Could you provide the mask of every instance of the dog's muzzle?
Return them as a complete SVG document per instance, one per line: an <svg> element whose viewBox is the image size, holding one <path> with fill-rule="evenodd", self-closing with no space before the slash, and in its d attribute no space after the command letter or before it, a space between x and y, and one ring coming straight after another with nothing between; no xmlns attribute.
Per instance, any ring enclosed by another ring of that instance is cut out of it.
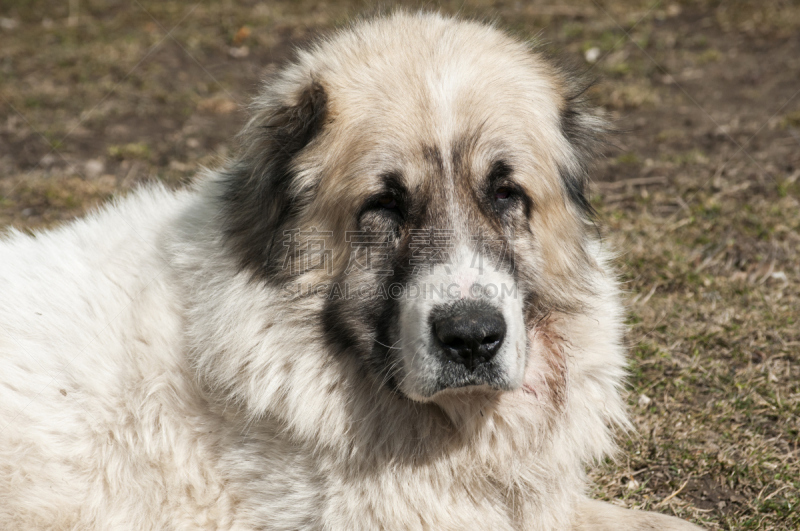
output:
<svg viewBox="0 0 800 531"><path fill-rule="evenodd" d="M494 360L503 345L507 328L505 320L500 310L481 300L463 300L450 304L436 307L431 311L430 323L431 343L441 368L436 387L439 390L477 385L496 386L502 378L502 370Z"/></svg>

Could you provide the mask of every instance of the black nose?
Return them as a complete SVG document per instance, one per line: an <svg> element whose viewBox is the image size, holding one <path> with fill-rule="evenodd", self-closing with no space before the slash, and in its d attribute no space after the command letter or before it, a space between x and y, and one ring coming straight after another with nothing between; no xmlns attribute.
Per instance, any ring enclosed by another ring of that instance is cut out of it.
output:
<svg viewBox="0 0 800 531"><path fill-rule="evenodd" d="M449 360L463 365L470 371L474 370L479 364L488 362L497 354L503 342L506 331L506 323L501 313L495 309L482 306L469 306L458 308L444 316L433 320L433 334L445 356Z"/></svg>

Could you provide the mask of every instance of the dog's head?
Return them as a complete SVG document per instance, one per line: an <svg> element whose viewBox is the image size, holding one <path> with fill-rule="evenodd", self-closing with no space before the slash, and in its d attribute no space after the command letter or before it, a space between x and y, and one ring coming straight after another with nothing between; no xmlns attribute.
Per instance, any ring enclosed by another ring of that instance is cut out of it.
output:
<svg viewBox="0 0 800 531"><path fill-rule="evenodd" d="M437 17L400 14L360 24L304 52L267 85L254 105L254 115L242 135L242 153L223 176L221 197L228 243L242 265L256 280L281 287L288 303L312 308L325 341L335 355L356 356L375 380L419 402L468 391L492 393L521 387L529 360L531 331L550 311L575 311L586 297L585 273L595 265L586 250L591 209L585 196L587 166L604 123L586 110L579 88L568 75L525 45L489 26Z"/></svg>

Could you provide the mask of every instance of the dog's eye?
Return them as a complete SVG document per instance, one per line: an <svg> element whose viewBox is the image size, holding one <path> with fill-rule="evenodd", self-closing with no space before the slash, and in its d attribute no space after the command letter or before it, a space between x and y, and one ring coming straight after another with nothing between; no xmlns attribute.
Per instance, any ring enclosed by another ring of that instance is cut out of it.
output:
<svg viewBox="0 0 800 531"><path fill-rule="evenodd" d="M381 196L376 200L376 206L382 209L393 211L397 211L399 207L396 199L392 195L388 194L387 195Z"/></svg>
<svg viewBox="0 0 800 531"><path fill-rule="evenodd" d="M388 221L395 224L401 222L404 216L403 207L403 201L394 193L387 192L374 196L366 201L359 214L359 221L365 216L377 216L381 219Z"/></svg>
<svg viewBox="0 0 800 531"><path fill-rule="evenodd" d="M496 206L503 209L510 206L512 202L516 199L518 195L515 186L509 183L509 177L512 172L511 167L504 161L500 160L493 163L488 174L489 192L489 196Z"/></svg>
<svg viewBox="0 0 800 531"><path fill-rule="evenodd" d="M494 194L494 199L497 201L504 201L510 199L513 194L513 190L508 187L502 186L495 189Z"/></svg>

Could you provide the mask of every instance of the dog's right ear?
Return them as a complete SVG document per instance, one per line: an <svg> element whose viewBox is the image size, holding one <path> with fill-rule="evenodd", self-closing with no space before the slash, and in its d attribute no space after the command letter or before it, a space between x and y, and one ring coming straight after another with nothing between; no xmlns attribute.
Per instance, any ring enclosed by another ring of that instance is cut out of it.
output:
<svg viewBox="0 0 800 531"><path fill-rule="evenodd" d="M276 96L256 101L254 115L240 135L243 151L222 174L220 199L223 228L228 244L239 258L242 267L251 271L256 279L277 280L281 275L287 250L283 244L285 231L292 229L298 213L311 199L312 190L300 186L295 178L296 170L294 163L297 155L317 137L323 128L328 109L328 96L322 85L317 80L310 80L287 105Z"/></svg>
<svg viewBox="0 0 800 531"><path fill-rule="evenodd" d="M594 161L600 154L602 149L606 144L606 136L612 132L607 121L599 116L586 97L586 92L593 84L587 83L581 87L572 87L573 94L568 95L561 110L560 123L562 132L571 146L573 153L572 161L561 166L560 170L567 197L587 219L593 219L595 212L587 196L589 182L589 171Z"/></svg>

